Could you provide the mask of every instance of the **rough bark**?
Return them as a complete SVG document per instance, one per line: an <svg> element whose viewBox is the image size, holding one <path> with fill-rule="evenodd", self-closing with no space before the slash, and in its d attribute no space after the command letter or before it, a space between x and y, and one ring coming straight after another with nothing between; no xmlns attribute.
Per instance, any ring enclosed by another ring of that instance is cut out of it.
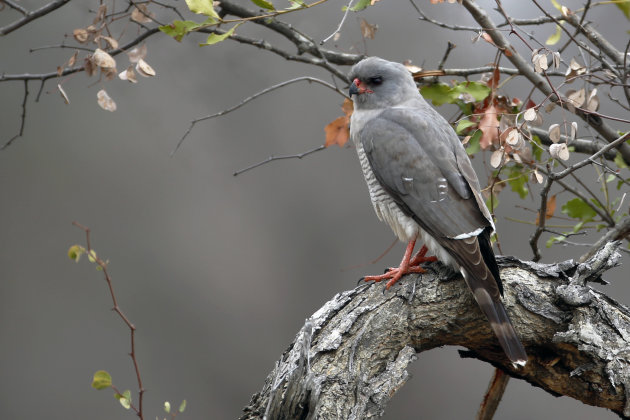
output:
<svg viewBox="0 0 630 420"><path fill-rule="evenodd" d="M601 274L619 261L618 242L608 244L587 262L579 264L571 261L548 265L522 261L511 257L500 258L507 310L528 352L529 360L525 368L515 368L504 356L486 321L461 278L451 276L438 264L433 264L428 274L407 276L389 291L384 293L382 284L367 284L338 294L308 319L266 380L262 390L253 396L241 419L362 419L380 416L396 391L402 387L408 378L407 366L423 351L446 345L464 346L468 349L459 354L486 361L514 378L522 379L555 395L567 395L588 404L610 409L625 418L630 416L630 310L586 284L590 281L601 281Z"/></svg>

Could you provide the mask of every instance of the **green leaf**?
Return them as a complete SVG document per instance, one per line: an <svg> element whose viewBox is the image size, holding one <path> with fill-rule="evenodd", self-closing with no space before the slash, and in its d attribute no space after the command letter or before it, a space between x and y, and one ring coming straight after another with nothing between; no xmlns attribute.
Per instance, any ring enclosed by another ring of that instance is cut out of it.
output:
<svg viewBox="0 0 630 420"><path fill-rule="evenodd" d="M171 24L162 26L159 27L160 31L174 38L176 41L181 42L182 38L188 33L197 29L207 23L213 23L207 21L203 23L199 23L192 21L186 21L174 20Z"/></svg>
<svg viewBox="0 0 630 420"><path fill-rule="evenodd" d="M526 198L529 192L527 185L528 178L527 174L523 172L524 168L520 165L516 165L509 168L508 175L508 183L513 191L517 193L520 197L522 199Z"/></svg>
<svg viewBox="0 0 630 420"><path fill-rule="evenodd" d="M592 220L597 214L587 203L580 198L574 198L562 206L562 212L566 214L570 217L580 219L583 223Z"/></svg>
<svg viewBox="0 0 630 420"><path fill-rule="evenodd" d="M213 18L217 20L221 20L219 16L216 12L213 7L213 0L186 0L186 3L191 11L192 12L198 14L202 14Z"/></svg>
<svg viewBox="0 0 630 420"><path fill-rule="evenodd" d="M99 390L111 387L112 385L112 378L108 371L100 370L94 373L93 380L91 386L96 389Z"/></svg>
<svg viewBox="0 0 630 420"><path fill-rule="evenodd" d="M268 10L275 10L273 4L265 0L251 0L251 2L255 4L255 5Z"/></svg>
<svg viewBox="0 0 630 420"><path fill-rule="evenodd" d="M618 8L622 10L622 11L626 17L626 18L630 20L630 0L624 0L626 1L622 1L615 3Z"/></svg>
<svg viewBox="0 0 630 420"><path fill-rule="evenodd" d="M536 135L532 135L532 140L535 144L536 145L532 145L532 150L534 157L536 161L540 161L542 156L543 151L542 144L540 138Z"/></svg>
<svg viewBox="0 0 630 420"><path fill-rule="evenodd" d="M546 247L549 248L555 243L557 242L561 242L565 240L565 237L563 236L553 236L549 238L546 243Z"/></svg>
<svg viewBox="0 0 630 420"><path fill-rule="evenodd" d="M370 6L371 1L369 0L358 0L360 1L349 9L352 11L357 12L362 10ZM345 11L347 7L343 7L342 10Z"/></svg>
<svg viewBox="0 0 630 420"><path fill-rule="evenodd" d="M469 127L477 125L478 124L467 119L463 119L458 122L456 129L457 134L461 134Z"/></svg>
<svg viewBox="0 0 630 420"><path fill-rule="evenodd" d="M552 5L558 10L561 11L562 6L556 1L558 0L551 0Z"/></svg>
<svg viewBox="0 0 630 420"><path fill-rule="evenodd" d="M480 101L486 98L491 92L491 88L484 83L476 82L463 82L454 86L451 90L451 94L454 100L459 98L461 94L466 93L470 94L476 101Z"/></svg>
<svg viewBox="0 0 630 420"><path fill-rule="evenodd" d="M165 403L164 401L164 410L166 413L170 413L171 407L170 402L166 401Z"/></svg>
<svg viewBox="0 0 630 420"><path fill-rule="evenodd" d="M289 10L293 10L306 7L306 5L304 1L302 0L289 0L290 6L286 9Z"/></svg>
<svg viewBox="0 0 630 420"><path fill-rule="evenodd" d="M224 33L222 34L218 34L214 33L210 34L205 43L200 43L199 46L204 46L216 44L223 41L232 35L234 31L240 24L237 24Z"/></svg>
<svg viewBox="0 0 630 420"><path fill-rule="evenodd" d="M88 260L92 263L96 262L97 258L97 255L94 249L92 249L87 253L88 257Z"/></svg>
<svg viewBox="0 0 630 420"><path fill-rule="evenodd" d="M130 409L131 405L131 391L129 390L125 390L122 395L117 393L115 394L115 398L117 398L122 406L126 409Z"/></svg>
<svg viewBox="0 0 630 420"><path fill-rule="evenodd" d="M470 138L466 146L466 151L469 156L478 153L480 150L480 140L482 136L483 132L480 130L476 130Z"/></svg>
<svg viewBox="0 0 630 420"><path fill-rule="evenodd" d="M555 33L550 36L549 37L545 42L546 45L554 45L560 41L562 33L562 29L561 26L556 24L556 29Z"/></svg>
<svg viewBox="0 0 630 420"><path fill-rule="evenodd" d="M492 213L498 207L499 203L498 198L496 194L492 193L486 200L485 203L487 207L490 211Z"/></svg>
<svg viewBox="0 0 630 420"><path fill-rule="evenodd" d="M620 168L622 169L624 168L628 168L628 166L622 156L620 152L617 152L617 153L614 159L614 163Z"/></svg>
<svg viewBox="0 0 630 420"><path fill-rule="evenodd" d="M178 409L179 412L182 413L185 411L187 405L187 401L184 399L180 405Z"/></svg>
<svg viewBox="0 0 630 420"><path fill-rule="evenodd" d="M440 106L446 103L451 103L451 99L450 94L451 90L450 86L443 83L435 83L435 84L424 86L420 89L422 96L426 99L432 101L433 105Z"/></svg>
<svg viewBox="0 0 630 420"><path fill-rule="evenodd" d="M86 249L82 246L78 245L74 245L69 248L68 253L68 257L78 263L82 254L86 253Z"/></svg>

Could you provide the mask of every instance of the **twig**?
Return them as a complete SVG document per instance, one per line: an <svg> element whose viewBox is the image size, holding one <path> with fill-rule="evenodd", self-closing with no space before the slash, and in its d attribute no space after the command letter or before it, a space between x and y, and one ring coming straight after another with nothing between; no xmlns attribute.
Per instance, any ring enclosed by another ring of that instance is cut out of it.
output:
<svg viewBox="0 0 630 420"><path fill-rule="evenodd" d="M543 188L540 193L541 198L541 202L539 210L538 225L535 231L530 238L529 243L534 255L532 261L536 262L541 259L541 255L538 246L538 241L545 228L547 207L547 198L551 187L554 181L549 175L546 180ZM548 168L549 172L550 170L549 166Z"/></svg>
<svg viewBox="0 0 630 420"><path fill-rule="evenodd" d="M437 26L451 30L458 31L480 32L482 28L476 27L471 27L455 25L444 23L430 18L415 4L414 0L410 0L410 2L414 8L420 16L418 19L422 21L425 21Z"/></svg>
<svg viewBox="0 0 630 420"><path fill-rule="evenodd" d="M309 155L314 153L325 149L326 147L325 145L321 145L315 148L299 154L287 155L274 156L274 155L269 156L268 158L262 161L242 169L238 170L233 173L233 176L237 176L243 173L266 164L276 160L297 159L301 159Z"/></svg>
<svg viewBox="0 0 630 420"><path fill-rule="evenodd" d="M579 262L583 262L587 260L591 257L605 244L612 241L620 240L625 239L627 240L630 235L630 217L626 217L622 223L617 224L614 228L610 230L597 241L592 247L589 251L580 257Z"/></svg>
<svg viewBox="0 0 630 420"><path fill-rule="evenodd" d="M0 36L3 36L25 25L38 18L46 15L56 9L62 6L71 0L56 0L42 7L31 12L26 12L26 10L21 7L14 7L13 2L10 6L23 13L24 13L24 17L4 27L0 28Z"/></svg>
<svg viewBox="0 0 630 420"><path fill-rule="evenodd" d="M89 228L73 220L72 224L85 232L86 238L86 246L88 254L102 270L108 286L113 305L113 311L116 312L129 329L130 331L131 350L130 354L134 367L139 390L138 403L138 408L135 412L140 419L144 419L143 408L143 395L145 391L142 381L139 367L136 355L135 336L136 327L126 316L118 304L114 290L112 281L107 269L107 262L98 257L91 247L90 232Z"/></svg>
<svg viewBox="0 0 630 420"><path fill-rule="evenodd" d="M477 420L492 420L504 393L510 378L504 371L498 368L495 368L493 376L490 381L487 390L476 417Z"/></svg>
<svg viewBox="0 0 630 420"><path fill-rule="evenodd" d="M23 15L24 15L28 14L28 10L26 9L22 6L16 3L11 0L2 0L2 4L3 3L7 5L13 9L18 11L19 12Z"/></svg>
<svg viewBox="0 0 630 420"><path fill-rule="evenodd" d="M350 10L350 8L354 0L350 0L347 5L341 20L336 30L320 42L320 45L323 45L329 40L336 34L339 33L347 17Z"/></svg>
<svg viewBox="0 0 630 420"><path fill-rule="evenodd" d="M192 120L188 128L180 139L170 155L172 157L177 151L185 139L190 133L194 126L199 122L215 118L229 113L243 106L249 102L265 94L285 86L302 81L314 82L323 85L347 98L346 94L333 85L320 79L308 76L304 76L285 81L266 88L246 98L237 104L229 108L216 113Z"/></svg>
<svg viewBox="0 0 630 420"><path fill-rule="evenodd" d="M26 105L29 92L28 87L28 80L24 80L24 93L22 105L22 111L20 127L19 132L6 142L0 149L3 150L9 146L15 140L23 135L24 131L25 124L26 118Z"/></svg>
<svg viewBox="0 0 630 420"><path fill-rule="evenodd" d="M499 31L486 12L476 2L469 0L462 0L463 5L471 15L487 32L497 46L504 51L509 50L510 54L505 55L512 63L536 88L549 97L553 102L566 102L566 98L559 96L551 84L541 76L535 72L531 66L510 44L503 34ZM583 119L601 135L606 141L611 142L618 138L618 133L611 127L601 121L597 122L582 110L576 109L576 115ZM619 142L618 148L626 162L630 164L630 146Z"/></svg>
<svg viewBox="0 0 630 420"><path fill-rule="evenodd" d="M449 41L447 43L447 48L438 66L438 70L442 70L448 57L450 53L456 46L455 44Z"/></svg>

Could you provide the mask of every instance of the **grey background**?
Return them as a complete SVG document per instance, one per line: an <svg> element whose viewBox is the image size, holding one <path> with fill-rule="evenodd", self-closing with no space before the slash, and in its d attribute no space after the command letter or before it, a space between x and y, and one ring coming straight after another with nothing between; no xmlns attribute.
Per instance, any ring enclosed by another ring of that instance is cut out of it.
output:
<svg viewBox="0 0 630 420"><path fill-rule="evenodd" d="M192 35L179 44L161 34L148 39L148 61L159 75L134 85L118 80L99 84L80 73L63 81L72 104L64 105L51 80L38 103L33 102L38 85L31 82L25 135L0 155L0 419L97 419L129 418L110 393L89 387L94 370L109 370L120 389L136 389L130 358L128 330L110 310L111 304L102 274L84 260L77 265L65 256L69 245L84 243L84 234L70 224L74 219L92 228L95 251L107 259L121 307L137 327L137 352L145 386L146 419L161 415L162 402L188 400L188 410L180 418L235 419L306 319L336 293L354 287L358 278L398 262L404 248L400 243L377 264L368 265L393 242L393 234L374 215L353 148L334 147L301 160L276 162L234 178L231 173L274 154L300 153L324 142L323 126L340 115L341 97L322 87L304 84L285 87L221 118L197 125L174 158L168 156L192 118L217 112L270 85L305 74L330 80L325 72L229 41L212 47L197 48L202 38ZM476 360L460 360L454 347L422 353L411 369L412 379L393 399L385 418L460 419L474 416L493 368ZM482 42L472 45L470 32L453 33L421 22L408 2L382 1L359 16L379 25L376 39L367 41L369 54L436 68L449 39L458 45L448 62L451 67L482 66L493 60L495 50ZM47 17L0 40L0 72L53 72L73 51L54 49L28 54L31 47L60 43L65 35L92 22L88 2L73 2ZM519 380L511 381L496 418L615 418L611 414L567 398L556 398ZM505 191L497 214L503 252L530 259L527 240L532 228L506 221L506 215L532 220L531 213L514 208L513 193ZM285 18L319 40L334 31L341 17L341 2L332 0L323 6ZM22 82L0 84L0 131L3 142L15 133L19 122ZM592 12L602 31L625 46L627 21L613 5ZM473 25L461 6L417 1L431 16L450 22ZM351 14L339 40L339 48L363 51L357 17ZM618 268L607 275L613 283L604 290L621 302L630 302L627 276ZM117 102L118 112L105 112L96 105L96 92L103 86ZM544 254L547 261L579 256L585 249L556 247ZM504 1L510 14L536 17L539 13L517 1ZM239 28L239 33L278 42L278 38L251 24ZM0 14L0 26L18 17L6 8ZM554 31L550 25L535 30L542 41ZM518 83L510 83L505 91L523 97ZM482 156L474 160L483 182ZM119 71L127 65L126 59L119 55ZM22 2L29 9L43 3ZM453 110L440 109L449 118ZM523 204L535 207L530 197Z"/></svg>

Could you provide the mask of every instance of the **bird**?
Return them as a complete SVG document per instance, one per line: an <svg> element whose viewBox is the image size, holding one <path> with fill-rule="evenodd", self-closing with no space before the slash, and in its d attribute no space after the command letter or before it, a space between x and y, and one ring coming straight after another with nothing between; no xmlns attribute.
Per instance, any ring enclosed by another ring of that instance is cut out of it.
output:
<svg viewBox="0 0 630 420"><path fill-rule="evenodd" d="M461 274L490 325L508 359L516 366L521 367L527 363L527 354L502 304L503 286L490 238L495 229L492 217L482 197L479 181L464 147L450 124L422 97L409 70L401 64L376 57L368 57L355 64L349 74L349 95L353 101L354 109L350 122L350 136L355 146L374 209L379 219L387 223L399 239L408 244L399 267L390 269L383 275L363 277L365 281L379 282L387 279L386 290L396 283L404 274L425 272L420 264L437 259ZM424 243L419 252L411 257L418 238Z"/></svg>

